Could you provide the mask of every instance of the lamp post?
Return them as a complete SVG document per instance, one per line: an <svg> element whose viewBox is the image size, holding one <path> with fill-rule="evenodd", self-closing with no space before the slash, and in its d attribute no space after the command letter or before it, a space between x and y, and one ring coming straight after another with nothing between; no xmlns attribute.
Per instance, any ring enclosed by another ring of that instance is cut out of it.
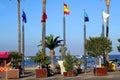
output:
<svg viewBox="0 0 120 80"><path fill-rule="evenodd" d="M106 36L108 42L108 40L109 28L109 17L107 18L106 29ZM110 1L111 0L106 0L107 13L109 14ZM109 61L108 52L106 50L106 60Z"/></svg>

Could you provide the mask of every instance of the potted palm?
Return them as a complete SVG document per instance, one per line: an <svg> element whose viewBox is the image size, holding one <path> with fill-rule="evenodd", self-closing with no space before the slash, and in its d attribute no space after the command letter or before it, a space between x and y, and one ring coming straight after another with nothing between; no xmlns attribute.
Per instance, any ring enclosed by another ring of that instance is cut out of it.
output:
<svg viewBox="0 0 120 80"><path fill-rule="evenodd" d="M7 72L7 77L10 78L19 78L21 73L22 73L21 63L20 65L22 58L22 54L21 56L18 52L12 51L14 52L9 52L12 53L8 56L11 60L11 63L12 69Z"/></svg>
<svg viewBox="0 0 120 80"><path fill-rule="evenodd" d="M41 50L43 51L38 51L36 54L36 56L33 60L38 63L40 63L39 67L40 66L39 68L35 70L36 74L36 78L47 77L48 76L48 72L46 67L45 69L45 65L47 65L49 61L49 59L47 55L46 56L45 51Z"/></svg>
<svg viewBox="0 0 120 80"><path fill-rule="evenodd" d="M49 50L50 48L50 52L51 62L51 68L54 72L54 59L55 53L54 49L61 45L61 41L63 40L59 40L59 36L58 36L54 38L54 35L50 34L50 36L47 36L45 39L45 45ZM40 45L42 44L38 45L38 46L42 46Z"/></svg>
<svg viewBox="0 0 120 80"><path fill-rule="evenodd" d="M68 54L65 55L65 58L63 64L65 68L66 72L63 73L64 76L69 77L76 75L75 74L73 70L74 70L74 65L73 67L74 60L72 56L68 53Z"/></svg>
<svg viewBox="0 0 120 80"><path fill-rule="evenodd" d="M9 58L10 58L12 62L11 66L12 64L12 68L18 69L20 67L18 67L20 62L22 61L22 55L21 55L17 52L10 52L11 54L10 53Z"/></svg>
<svg viewBox="0 0 120 80"><path fill-rule="evenodd" d="M86 46L85 47L87 51L89 56L95 57L99 57L99 60L98 59L99 63L99 67L95 68L94 69L94 74L97 75L104 76L102 75L107 75L107 65L103 64L106 66L101 66L101 58L100 57L103 56L105 58L106 56L104 52L107 51L108 53L112 51L112 46L111 48L112 42L108 39L107 41L107 38L101 37L95 37L91 38L90 36L89 40L86 41ZM104 60L104 64L106 61L105 62L106 59L104 59Z"/></svg>

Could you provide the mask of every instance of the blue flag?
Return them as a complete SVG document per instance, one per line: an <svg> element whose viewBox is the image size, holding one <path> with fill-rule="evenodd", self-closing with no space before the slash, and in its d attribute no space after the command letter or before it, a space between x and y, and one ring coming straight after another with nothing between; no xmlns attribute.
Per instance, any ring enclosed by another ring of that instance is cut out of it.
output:
<svg viewBox="0 0 120 80"><path fill-rule="evenodd" d="M22 13L22 21L25 23L27 23L26 15L24 11Z"/></svg>
<svg viewBox="0 0 120 80"><path fill-rule="evenodd" d="M84 10L84 22L89 22L89 18L86 12Z"/></svg>

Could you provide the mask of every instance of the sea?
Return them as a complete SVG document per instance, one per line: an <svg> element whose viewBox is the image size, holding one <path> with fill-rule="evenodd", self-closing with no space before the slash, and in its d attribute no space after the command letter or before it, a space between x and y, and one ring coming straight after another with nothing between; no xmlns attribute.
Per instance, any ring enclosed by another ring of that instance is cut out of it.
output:
<svg viewBox="0 0 120 80"><path fill-rule="evenodd" d="M34 56L27 56L24 61L25 68L26 67L36 67L40 64L38 63L37 63L31 60L31 58L36 57ZM86 57L87 61L87 67L93 67L94 65L98 65L98 57L91 57L88 56ZM109 55L109 60L115 61L117 61L115 60L120 61L120 55ZM76 59L77 59L83 62L84 60L84 56L78 57L78 55L74 55L73 58ZM55 65L57 61L60 60L61 60L61 56L55 56L54 63L55 61ZM84 64L82 64L82 68L84 68ZM102 60L103 63L103 58L101 58Z"/></svg>

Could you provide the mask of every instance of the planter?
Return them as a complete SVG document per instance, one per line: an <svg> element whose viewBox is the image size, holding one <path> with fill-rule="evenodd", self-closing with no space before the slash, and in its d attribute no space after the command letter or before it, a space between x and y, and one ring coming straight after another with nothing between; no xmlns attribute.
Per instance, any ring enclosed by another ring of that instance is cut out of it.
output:
<svg viewBox="0 0 120 80"><path fill-rule="evenodd" d="M66 77L71 77L76 75L76 73L72 71L70 72L65 72L62 74Z"/></svg>
<svg viewBox="0 0 120 80"><path fill-rule="evenodd" d="M45 68L41 69L37 69L35 70L36 78L46 78L48 73L47 74L47 69Z"/></svg>
<svg viewBox="0 0 120 80"><path fill-rule="evenodd" d="M107 74L107 68L105 67L97 67L99 68L94 68L94 75L99 76L106 76Z"/></svg>
<svg viewBox="0 0 120 80"><path fill-rule="evenodd" d="M7 78L10 79L18 79L19 77L19 69L10 69L12 70L8 70L7 73Z"/></svg>

